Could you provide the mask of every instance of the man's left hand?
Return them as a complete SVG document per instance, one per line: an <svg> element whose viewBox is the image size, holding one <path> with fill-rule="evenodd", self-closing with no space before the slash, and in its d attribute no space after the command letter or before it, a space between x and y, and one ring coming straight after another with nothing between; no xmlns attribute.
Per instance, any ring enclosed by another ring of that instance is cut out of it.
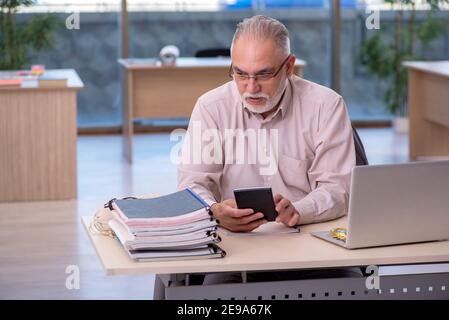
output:
<svg viewBox="0 0 449 320"><path fill-rule="evenodd" d="M290 227L292 227L299 224L300 220L300 215L291 202L291 201L284 197L280 194L274 194L274 201L276 206L276 210L278 213L278 217L276 218L276 222L281 222Z"/></svg>

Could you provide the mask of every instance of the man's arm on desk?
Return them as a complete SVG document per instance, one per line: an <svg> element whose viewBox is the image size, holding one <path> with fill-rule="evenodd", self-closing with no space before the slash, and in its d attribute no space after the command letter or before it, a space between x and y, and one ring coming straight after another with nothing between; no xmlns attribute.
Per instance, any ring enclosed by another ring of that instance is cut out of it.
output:
<svg viewBox="0 0 449 320"><path fill-rule="evenodd" d="M298 201L294 201L293 205L300 214L300 224L306 224L320 222L335 219L347 214L350 188L351 171L355 164L355 152L352 128L344 101L340 96L332 105L322 105L321 117L315 143L316 147L315 157L308 172L309 181L312 191L305 197Z"/></svg>

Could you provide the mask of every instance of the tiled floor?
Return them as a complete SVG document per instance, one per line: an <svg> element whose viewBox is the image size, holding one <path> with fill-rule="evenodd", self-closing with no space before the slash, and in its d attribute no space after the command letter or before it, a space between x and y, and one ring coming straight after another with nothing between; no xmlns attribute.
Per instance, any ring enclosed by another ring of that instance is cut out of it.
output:
<svg viewBox="0 0 449 320"><path fill-rule="evenodd" d="M135 135L134 164L130 165L122 158L121 136L81 136L78 140L78 199L70 201L15 203L0 203L0 299L152 299L154 275L142 276L105 276L101 265L79 221L82 215L91 215L110 198L151 193L166 193L174 191L176 187L176 166L170 162L170 152L177 141L170 141L169 134ZM370 164L378 164L408 161L408 139L406 135L395 134L391 129L358 129L359 133L364 143ZM81 282L79 290L68 290L65 285L67 276L66 269L69 265L79 265Z"/></svg>

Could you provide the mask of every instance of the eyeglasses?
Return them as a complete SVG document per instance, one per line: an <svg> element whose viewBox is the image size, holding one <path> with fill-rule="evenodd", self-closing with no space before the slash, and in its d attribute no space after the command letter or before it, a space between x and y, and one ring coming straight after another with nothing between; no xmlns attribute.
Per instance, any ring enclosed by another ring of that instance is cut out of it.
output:
<svg viewBox="0 0 449 320"><path fill-rule="evenodd" d="M289 54L287 57L280 66L275 72L267 72L254 75L252 75L245 73L237 71L234 71L233 68L232 63L229 69L228 73L230 77L237 81L246 81L250 79L250 78L254 78L255 81L262 82L267 81L277 76L285 64L288 60L290 56Z"/></svg>

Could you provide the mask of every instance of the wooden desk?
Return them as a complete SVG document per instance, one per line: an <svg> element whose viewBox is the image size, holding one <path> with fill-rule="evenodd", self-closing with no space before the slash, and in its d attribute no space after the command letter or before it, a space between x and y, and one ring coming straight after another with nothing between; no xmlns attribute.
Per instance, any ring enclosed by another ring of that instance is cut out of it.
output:
<svg viewBox="0 0 449 320"><path fill-rule="evenodd" d="M243 271L322 268L372 265L382 265L437 262L449 261L449 241L445 241L352 250L345 249L312 236L310 232L328 230L334 227L346 225L346 217L332 222L302 226L300 233L276 235L246 236L231 236L221 235L223 240L219 245L227 252L227 256L222 259L190 260L183 261L149 262L139 263L132 260L116 240L107 237L88 234L108 275L143 274L147 273L154 274ZM82 222L85 227L89 224L91 217L83 217Z"/></svg>
<svg viewBox="0 0 449 320"><path fill-rule="evenodd" d="M449 158L449 61L422 62L416 61L411 62L405 62L404 66L408 67L409 77L408 97L409 111L409 156L411 160L415 160L421 157L425 158L432 157L440 157Z"/></svg>
<svg viewBox="0 0 449 320"><path fill-rule="evenodd" d="M76 94L78 89L82 88L83 84L75 71L71 69L47 70L45 75L68 79L68 87L25 88L19 87L0 88L0 201L25 201L71 199L76 198L77 192L76 148L77 126Z"/></svg>
<svg viewBox="0 0 449 320"><path fill-rule="evenodd" d="M169 274L174 275L194 273L241 271L302 269L316 269L376 265L396 265L424 263L449 262L449 241L445 241L384 247L352 250L348 250L314 237L310 233L314 231L329 230L334 227L347 225L347 217L334 221L318 224L302 226L301 232L296 234L249 236L230 236L222 235L223 240L219 245L228 252L224 259L215 259L138 263L129 258L125 251L117 241L111 238L91 234L87 229L92 217L83 217L82 222L97 253L108 275L137 274ZM242 287L243 292L250 290L261 290L260 283L249 283ZM365 287L365 279L357 278L357 286ZM444 292L449 298L449 277L445 274L448 291ZM212 295L220 291L219 286L215 288L208 293ZM193 291L198 293L202 286L194 286ZM346 286L345 282L337 281L339 285ZM184 291L186 287L182 287L178 293ZM229 290L229 285L223 289Z"/></svg>
<svg viewBox="0 0 449 320"><path fill-rule="evenodd" d="M129 162L132 162L132 150L133 120L141 118L189 118L197 99L204 93L229 81L228 70L231 62L230 58L179 58L175 67L161 67L155 59L119 59L119 63L123 69L123 141L124 153ZM295 68L295 73L302 77L302 71L305 65L305 61L297 60Z"/></svg>

